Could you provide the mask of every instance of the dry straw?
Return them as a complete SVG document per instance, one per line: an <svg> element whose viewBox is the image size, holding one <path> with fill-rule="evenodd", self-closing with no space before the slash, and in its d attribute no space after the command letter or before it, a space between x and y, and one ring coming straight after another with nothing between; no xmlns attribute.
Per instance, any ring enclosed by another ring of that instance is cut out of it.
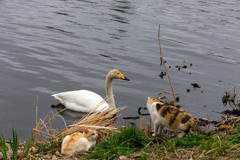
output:
<svg viewBox="0 0 240 160"><path fill-rule="evenodd" d="M105 99L110 100L106 98L96 106L95 109L88 113L79 120L76 123L69 126L60 131L57 130L52 128L52 123L57 116L61 116L58 114L68 108L66 108L62 110L51 116L50 112L43 120L41 119L40 118L34 129L33 128L34 132L33 136L36 141L40 143L42 143L38 141L41 140L41 137L52 138L56 139L56 140L60 137L62 137L71 134L75 132L81 132L85 128L95 128L101 136L106 135L106 136L114 131L117 131L116 124L117 126L117 122L114 121L122 114L117 115L117 113L121 111L126 108L126 106L120 107L116 109L114 108L108 108L106 107L101 110L97 112L95 112L98 107L102 105L105 101Z"/></svg>

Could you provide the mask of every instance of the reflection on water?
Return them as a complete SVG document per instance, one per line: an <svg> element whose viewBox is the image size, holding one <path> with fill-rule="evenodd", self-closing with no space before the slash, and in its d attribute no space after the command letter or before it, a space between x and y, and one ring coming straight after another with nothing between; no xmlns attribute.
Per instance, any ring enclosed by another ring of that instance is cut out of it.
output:
<svg viewBox="0 0 240 160"><path fill-rule="evenodd" d="M74 123L81 119L81 118L88 113L84 112L77 112L72 110L66 109L65 110L65 106L59 103L58 105L52 105L51 107L57 110L62 117L66 120L70 122Z"/></svg>
<svg viewBox="0 0 240 160"><path fill-rule="evenodd" d="M220 112L225 109L221 101L222 93L236 85L236 91L240 90L239 79L240 70L238 68L240 61L239 37L240 33L239 9L240 5L238 1L225 1L221 0L215 1L182 1L172 0L128 1L130 0L98 1L82 0L64 1L54 0L50 1L44 0L40 1L14 0L10 1L2 0L0 4L0 108L0 121L7 122L0 125L0 129L6 137L11 134L11 126L18 131L20 138L25 138L35 125L36 111L36 97L39 96L38 109L38 117L44 117L52 110L50 104L57 103L50 95L56 93L67 91L85 89L93 91L105 97L105 78L108 71L114 68L120 69L125 75L131 79L131 83L118 82L112 86L117 106L128 105L127 109L123 110L121 114L126 117L138 115L137 110L140 106L145 106L148 97L156 97L161 90L171 91L167 76L163 76L165 71L164 66L159 66L160 59L157 35L159 22L162 26L160 35L163 55L173 84L174 91L179 94L181 105L195 117L205 118L209 117L210 120L218 120L221 116L214 111ZM196 83L200 85L203 92L192 88L191 83ZM57 120L54 127L60 129L64 127L61 120ZM177 66L187 66L187 68L178 70ZM171 99L171 95L166 95ZM70 113L66 115L76 115Z"/></svg>

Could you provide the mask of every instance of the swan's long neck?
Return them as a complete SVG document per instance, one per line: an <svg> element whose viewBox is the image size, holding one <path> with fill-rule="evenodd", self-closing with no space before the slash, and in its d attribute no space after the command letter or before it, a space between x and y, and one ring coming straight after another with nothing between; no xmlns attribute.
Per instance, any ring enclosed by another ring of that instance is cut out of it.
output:
<svg viewBox="0 0 240 160"><path fill-rule="evenodd" d="M115 103L115 101L113 96L112 85L112 80L113 80L109 74L108 74L106 78L105 84L106 94L107 97L111 99L108 100L108 103L109 107L116 108Z"/></svg>

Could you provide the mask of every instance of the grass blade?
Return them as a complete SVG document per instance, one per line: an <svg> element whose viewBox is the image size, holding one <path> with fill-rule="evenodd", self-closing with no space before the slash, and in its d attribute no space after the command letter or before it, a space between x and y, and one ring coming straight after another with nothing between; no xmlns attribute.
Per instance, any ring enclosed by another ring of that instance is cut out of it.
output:
<svg viewBox="0 0 240 160"><path fill-rule="evenodd" d="M1 136L0 138L2 149L0 147L0 151L1 151L3 155L3 159L6 160L7 160L7 153L8 147L6 145L3 134L0 132Z"/></svg>
<svg viewBox="0 0 240 160"><path fill-rule="evenodd" d="M33 134L33 130L31 133L31 137L28 139L27 140L26 146L27 144L26 148L27 147L25 152L24 155L25 156L29 155L28 154L28 152L30 148L32 140Z"/></svg>
<svg viewBox="0 0 240 160"><path fill-rule="evenodd" d="M13 153L12 158L15 160L17 160L18 156L17 154L18 148L19 143L18 136L17 132L12 128L13 138L13 143L9 137L9 139L11 148L12 148Z"/></svg>

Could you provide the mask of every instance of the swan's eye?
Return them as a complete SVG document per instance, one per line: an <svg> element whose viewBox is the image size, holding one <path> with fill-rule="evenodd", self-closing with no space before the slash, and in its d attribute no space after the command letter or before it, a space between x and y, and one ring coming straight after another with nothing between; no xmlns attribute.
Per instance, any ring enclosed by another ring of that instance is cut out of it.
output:
<svg viewBox="0 0 240 160"><path fill-rule="evenodd" d="M117 74L119 74L118 72Z"/></svg>

